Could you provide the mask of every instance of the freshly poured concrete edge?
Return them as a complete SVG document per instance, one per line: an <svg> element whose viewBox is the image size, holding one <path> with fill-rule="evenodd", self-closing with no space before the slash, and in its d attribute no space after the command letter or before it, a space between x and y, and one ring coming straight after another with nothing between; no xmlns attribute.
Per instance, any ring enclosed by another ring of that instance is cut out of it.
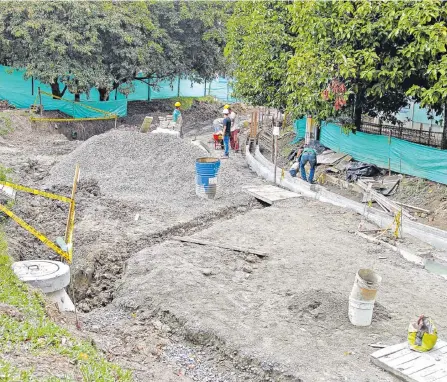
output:
<svg viewBox="0 0 447 382"><path fill-rule="evenodd" d="M292 178L287 170L282 180L281 168L277 168L276 184L310 198L341 207L350 209L365 217L369 221L384 229L393 223L393 217L383 212L329 191L323 187L318 185L311 185L298 178ZM404 217L402 227L403 233L413 236L441 250L447 250L447 231L442 230L412 221ZM274 164L267 160L261 153L257 145L254 155L251 155L248 144L246 147L246 160L250 168L260 176L270 182L274 182Z"/></svg>

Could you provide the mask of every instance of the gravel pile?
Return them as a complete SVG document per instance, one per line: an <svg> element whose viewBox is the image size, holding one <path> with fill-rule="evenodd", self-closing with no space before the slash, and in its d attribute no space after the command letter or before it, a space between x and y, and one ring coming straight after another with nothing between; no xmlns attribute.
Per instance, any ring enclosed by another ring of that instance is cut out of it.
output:
<svg viewBox="0 0 447 382"><path fill-rule="evenodd" d="M52 168L49 176L45 181L48 186L65 185L71 185L76 162L80 165L82 181L91 180L97 181L102 195L116 199L136 202L143 201L150 204L166 204L176 208L181 207L185 208L208 204L195 195L195 162L197 158L206 156L206 152L188 141L164 134L145 134L129 131L114 130L107 133L93 137L81 145ZM249 176L249 169L236 161L229 160L233 163L222 163L218 180L219 184L218 199L210 203L244 203L248 198L240 187L244 182L245 175Z"/></svg>

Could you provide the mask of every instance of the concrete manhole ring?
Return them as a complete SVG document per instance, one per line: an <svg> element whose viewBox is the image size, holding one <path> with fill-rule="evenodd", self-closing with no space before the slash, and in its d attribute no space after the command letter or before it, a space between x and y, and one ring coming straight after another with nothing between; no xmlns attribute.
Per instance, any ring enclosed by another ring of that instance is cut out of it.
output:
<svg viewBox="0 0 447 382"><path fill-rule="evenodd" d="M70 281L70 270L68 265L62 262L46 260L29 260L25 261L21 261L13 263L12 268L15 273L21 281L25 282L30 285L41 290L45 293L51 293L62 289L69 285Z"/></svg>

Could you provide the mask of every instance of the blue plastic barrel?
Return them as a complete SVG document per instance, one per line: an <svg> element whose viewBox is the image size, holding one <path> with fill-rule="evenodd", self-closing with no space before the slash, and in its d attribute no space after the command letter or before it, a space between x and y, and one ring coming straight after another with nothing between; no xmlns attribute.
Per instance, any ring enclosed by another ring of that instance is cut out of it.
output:
<svg viewBox="0 0 447 382"><path fill-rule="evenodd" d="M196 159L196 193L199 197L208 198L214 198L216 194L217 188L217 177L218 171L220 167L220 160L216 158L210 157L204 157Z"/></svg>

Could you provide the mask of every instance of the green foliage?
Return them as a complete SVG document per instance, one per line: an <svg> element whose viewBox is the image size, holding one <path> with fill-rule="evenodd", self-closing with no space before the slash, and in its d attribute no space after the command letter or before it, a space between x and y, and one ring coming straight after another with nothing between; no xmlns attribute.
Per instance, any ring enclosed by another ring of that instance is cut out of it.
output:
<svg viewBox="0 0 447 382"><path fill-rule="evenodd" d="M9 113L1 112L0 113L0 136L4 136L13 131L12 122L11 116L7 114Z"/></svg>
<svg viewBox="0 0 447 382"><path fill-rule="evenodd" d="M237 3L235 13L228 23L228 43L226 51L238 83L236 87L237 95L257 105L286 106L296 117L306 114L311 114L318 119L350 117L358 127L362 115L379 116L384 120L397 122L394 114L409 102L410 98L439 113L447 100L447 59L446 55L447 33L447 4L441 0L389 1L326 1L310 0L290 2L271 2L241 1ZM346 90L335 108L335 98L333 94L322 94L334 80L343 84Z"/></svg>
<svg viewBox="0 0 447 382"><path fill-rule="evenodd" d="M287 63L293 54L292 45L295 36L291 31L291 16L288 10L290 1L239 1L235 7L234 12L227 22L227 42L225 53L233 70L232 74L237 80L233 88L235 97L246 99L253 104L280 108L284 108L286 104L288 91L285 85L287 77Z"/></svg>
<svg viewBox="0 0 447 382"><path fill-rule="evenodd" d="M9 173L10 175L12 172L12 170L11 169L4 166L0 164L0 181L10 181Z"/></svg>
<svg viewBox="0 0 447 382"><path fill-rule="evenodd" d="M123 370L119 367L106 361L104 357L88 342L78 340L65 330L59 327L48 318L45 311L45 303L42 294L35 290L30 290L25 284L18 280L11 268L11 260L7 254L7 247L4 234L0 231L0 303L16 308L24 318L20 320L13 316L0 312L0 349L4 352L16 351L24 355L36 357L46 357L51 354L65 356L69 362L74 363L85 381L118 381L129 382L133 380L129 371ZM16 368L3 359L0 363L0 379L6 381L43 381L33 377L33 371L28 368ZM62 381L55 377L43 380L48 382ZM67 381L72 379L61 379Z"/></svg>
<svg viewBox="0 0 447 382"><path fill-rule="evenodd" d="M73 93L87 92L92 87L98 88L102 100L106 100L110 91L116 88L126 94L134 90L130 82L137 76L156 81L180 75L190 75L194 78L211 78L215 73L223 70L224 23L225 2L153 1L66 1L25 2L5 1L0 3L0 63L14 67L26 68L26 76L33 76L43 82L52 85L53 95L62 96L63 90L59 88L58 80Z"/></svg>

